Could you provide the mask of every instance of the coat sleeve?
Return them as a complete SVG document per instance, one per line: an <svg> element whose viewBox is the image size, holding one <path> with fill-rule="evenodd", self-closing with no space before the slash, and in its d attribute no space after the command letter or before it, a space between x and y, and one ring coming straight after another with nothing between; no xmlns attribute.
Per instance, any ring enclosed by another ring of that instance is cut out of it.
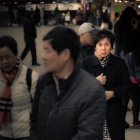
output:
<svg viewBox="0 0 140 140"><path fill-rule="evenodd" d="M120 71L120 81L118 85L113 88L114 93L114 97L118 97L125 96L127 93L128 95L129 88L130 90L130 85L131 81L130 80L130 76L128 72L128 69L126 65L124 60L120 61L120 67L119 65Z"/></svg>
<svg viewBox="0 0 140 140"><path fill-rule="evenodd" d="M90 56L86 58L81 61L80 66L81 68L90 73L90 66L92 65L91 58L92 60L91 56Z"/></svg>
<svg viewBox="0 0 140 140"><path fill-rule="evenodd" d="M93 96L89 96L88 92L83 100L83 103L82 103L79 115L77 128L77 132L76 135L70 140L102 140L103 138L103 127L105 119L106 109L106 101L103 87L99 84L95 85L95 88L91 92Z"/></svg>

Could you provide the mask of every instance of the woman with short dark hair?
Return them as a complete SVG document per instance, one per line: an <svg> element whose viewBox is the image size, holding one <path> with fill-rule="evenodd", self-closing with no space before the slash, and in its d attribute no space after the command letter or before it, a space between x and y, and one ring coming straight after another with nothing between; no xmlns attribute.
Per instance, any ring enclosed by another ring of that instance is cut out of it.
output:
<svg viewBox="0 0 140 140"><path fill-rule="evenodd" d="M116 56L115 56L111 53L111 49L113 48L114 39L114 35L109 31L103 30L98 32L94 38L94 44L93 46L95 51L93 56L91 56L83 60L82 66L83 68L94 76L95 76L98 81L102 84L105 90L105 92L107 103L107 108L106 119L104 127L104 140L125 140L124 118L124 113L123 106L121 98L126 95L128 90L130 79L129 81L129 76L127 68L125 63L124 60Z"/></svg>

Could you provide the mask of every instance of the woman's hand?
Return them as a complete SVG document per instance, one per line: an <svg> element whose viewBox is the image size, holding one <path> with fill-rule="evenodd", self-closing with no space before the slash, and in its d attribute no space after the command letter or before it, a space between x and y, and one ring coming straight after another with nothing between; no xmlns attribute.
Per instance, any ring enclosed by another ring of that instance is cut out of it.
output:
<svg viewBox="0 0 140 140"><path fill-rule="evenodd" d="M105 74L104 76L102 72L100 75L95 78L103 85L106 83L106 77Z"/></svg>
<svg viewBox="0 0 140 140"><path fill-rule="evenodd" d="M112 91L105 91L106 99L107 100L108 100L114 96L114 92Z"/></svg>

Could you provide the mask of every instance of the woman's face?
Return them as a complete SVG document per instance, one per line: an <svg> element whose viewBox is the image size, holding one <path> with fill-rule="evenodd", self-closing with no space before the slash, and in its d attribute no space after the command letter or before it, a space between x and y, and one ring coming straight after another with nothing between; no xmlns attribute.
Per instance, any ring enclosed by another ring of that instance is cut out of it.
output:
<svg viewBox="0 0 140 140"><path fill-rule="evenodd" d="M96 44L95 50L97 55L102 58L103 57L105 57L109 55L111 50L111 44L109 39L107 38L105 38L101 40Z"/></svg>

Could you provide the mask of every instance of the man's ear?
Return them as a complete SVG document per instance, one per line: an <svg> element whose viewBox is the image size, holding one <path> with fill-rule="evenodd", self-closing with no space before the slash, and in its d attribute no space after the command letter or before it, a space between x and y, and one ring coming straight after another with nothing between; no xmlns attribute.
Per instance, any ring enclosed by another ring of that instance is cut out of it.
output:
<svg viewBox="0 0 140 140"><path fill-rule="evenodd" d="M70 57L71 56L70 51L67 47L64 51L64 60L68 60Z"/></svg>

